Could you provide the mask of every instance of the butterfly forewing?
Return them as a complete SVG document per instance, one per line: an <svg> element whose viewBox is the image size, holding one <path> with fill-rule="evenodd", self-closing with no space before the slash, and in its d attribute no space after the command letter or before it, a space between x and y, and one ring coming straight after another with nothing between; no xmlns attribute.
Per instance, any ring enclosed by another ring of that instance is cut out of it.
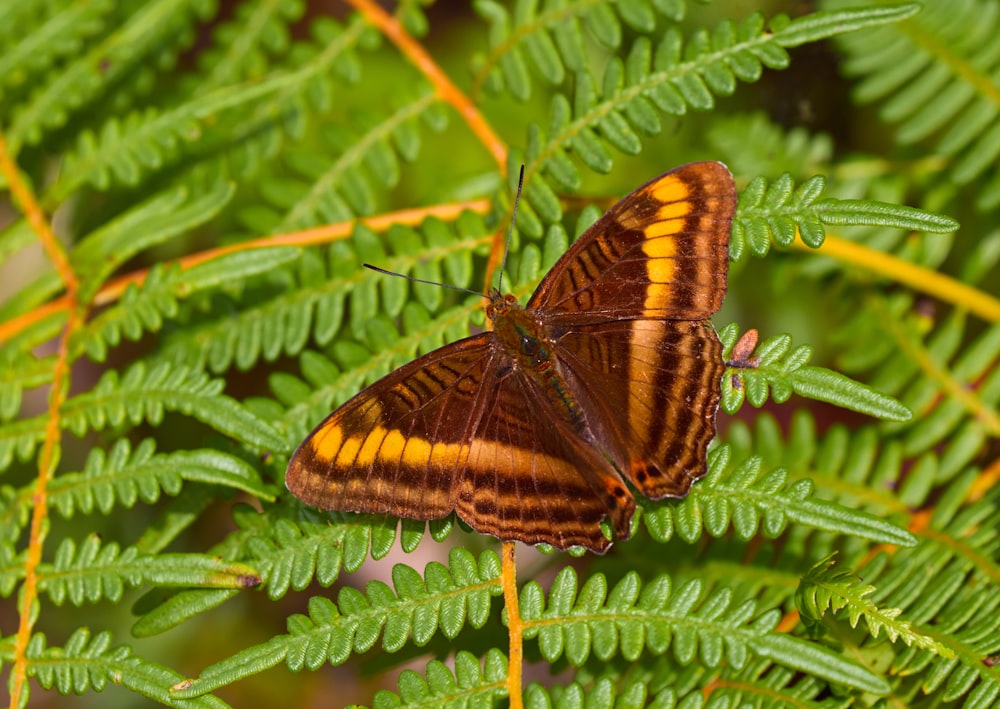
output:
<svg viewBox="0 0 1000 709"><path fill-rule="evenodd" d="M454 489L464 468L463 449L474 435L473 424L483 403L482 382L490 366L491 336L484 334L444 346L408 364L369 387L334 412L305 439L291 459L286 475L286 486L305 503L326 509L387 514L425 520L444 517L454 509Z"/></svg>
<svg viewBox="0 0 1000 709"><path fill-rule="evenodd" d="M723 164L707 162L683 166L665 174L640 187L608 211L582 235L548 273L526 307L575 322L641 318L670 319L706 319L720 308L725 292L728 269L728 238L737 197L730 173Z"/></svg>
<svg viewBox="0 0 1000 709"><path fill-rule="evenodd" d="M584 443L547 400L530 377L511 369L510 360L489 334L485 334L445 346L390 374L339 408L305 440L293 457L286 474L286 486L303 501L321 508L392 515L423 520L438 519L453 511L477 531L529 543L546 542L563 549L578 545L602 552L611 542L601 532L600 522L609 516L618 536L627 536L635 502L611 465L596 449Z"/></svg>

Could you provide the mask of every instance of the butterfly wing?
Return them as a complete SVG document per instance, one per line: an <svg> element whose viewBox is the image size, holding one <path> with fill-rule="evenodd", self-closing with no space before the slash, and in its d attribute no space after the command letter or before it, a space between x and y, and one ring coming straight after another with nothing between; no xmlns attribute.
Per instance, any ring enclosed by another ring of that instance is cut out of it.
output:
<svg viewBox="0 0 1000 709"><path fill-rule="evenodd" d="M531 544L546 543L561 549L579 545L601 553L612 544L601 532L600 523L607 516L618 538L627 538L636 503L610 462L593 444L581 421L571 422L551 404L538 382L522 371L496 369L484 388L486 404L458 491L457 514L478 531Z"/></svg>
<svg viewBox="0 0 1000 709"><path fill-rule="evenodd" d="M305 503L325 509L383 514L425 520L443 517L453 511L456 474L462 470L462 449L474 435L476 410L482 406L480 391L484 373L490 366L492 348L489 334L481 334L445 346L414 360L365 389L335 411L304 440L290 460L286 474L286 487Z"/></svg>
<svg viewBox="0 0 1000 709"><path fill-rule="evenodd" d="M547 325L560 374L584 411L594 439L642 494L653 499L686 495L692 482L705 474L707 448L715 434L715 415L721 395L722 348L716 333L705 320L721 306L727 280L729 235L737 198L731 174L721 163L705 162L682 166L643 185L612 208L584 233L546 276L528 304Z"/></svg>
<svg viewBox="0 0 1000 709"><path fill-rule="evenodd" d="M442 517L454 510L474 529L508 540L605 550L611 544L601 533L600 522L608 517L617 537L627 537L635 503L611 462L651 498L686 493L692 479L704 474L706 445L712 439L722 371L721 347L713 330L700 321L718 310L726 288L728 236L737 198L730 173L719 163L698 163L679 168L644 185L608 212L577 241L540 284L523 315L507 324L511 332L535 322L552 340L559 382L525 360L518 365L515 338L503 345L490 333L468 338L421 357L374 384L332 414L303 442L289 463L285 484L303 501L322 508L377 513L424 520ZM581 417L570 403L579 399Z"/></svg>
<svg viewBox="0 0 1000 709"><path fill-rule="evenodd" d="M702 162L679 167L640 187L608 211L577 240L543 280L526 307L543 311L553 318L564 318L576 323L640 318L693 320L707 318L720 308L727 285L729 235L737 198L732 176L722 163Z"/></svg>
<svg viewBox="0 0 1000 709"><path fill-rule="evenodd" d="M686 496L693 481L705 475L707 448L715 434L715 418L721 394L720 383L724 368L722 346L712 326L702 321L633 320L583 325L567 329L558 339L555 349L561 375L576 395L597 441L640 492L651 499Z"/></svg>
<svg viewBox="0 0 1000 709"><path fill-rule="evenodd" d="M610 463L554 413L535 382L513 367L489 332L445 346L410 363L367 388L329 416L301 444L289 462L285 485L305 503L326 509L386 514L420 520L441 518L454 511L476 531L534 544L544 542L563 549L577 544L601 552L611 545L599 529L601 520L609 516L617 535L627 536L635 502Z"/></svg>

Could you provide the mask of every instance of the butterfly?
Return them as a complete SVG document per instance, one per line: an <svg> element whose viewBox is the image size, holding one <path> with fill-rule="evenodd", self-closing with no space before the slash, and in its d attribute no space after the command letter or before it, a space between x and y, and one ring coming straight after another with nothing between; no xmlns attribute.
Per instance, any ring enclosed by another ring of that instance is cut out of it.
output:
<svg viewBox="0 0 1000 709"><path fill-rule="evenodd" d="M298 446L287 467L286 486L302 502L325 509L382 514L419 520L440 519L454 512L474 530L506 540L548 544L561 550L578 545L602 554L613 542L601 530L605 518L618 539L628 538L636 505L633 489L647 498L683 497L706 470L707 447L714 437L724 364L720 339L707 319L720 308L727 284L729 236L737 199L731 173L719 162L699 162L676 168L639 187L596 221L553 266L523 308L513 296L490 290L486 311L493 328L431 351L369 386L332 413Z"/></svg>

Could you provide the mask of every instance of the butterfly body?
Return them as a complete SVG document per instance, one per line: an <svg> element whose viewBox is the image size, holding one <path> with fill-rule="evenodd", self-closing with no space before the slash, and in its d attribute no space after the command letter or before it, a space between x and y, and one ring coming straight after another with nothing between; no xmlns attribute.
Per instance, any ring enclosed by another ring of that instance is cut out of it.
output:
<svg viewBox="0 0 1000 709"><path fill-rule="evenodd" d="M447 345L407 364L358 394L319 425L292 456L286 477L288 488L305 502L328 509L386 514L429 521L454 511L474 529L505 539L605 551L611 542L600 529L606 518L617 538L628 537L636 502L625 481L648 498L681 497L705 471L707 448L713 436L724 368L721 342L706 319L721 306L728 266L728 236L737 197L730 174L720 163L695 163L667 173L636 190L601 217L558 261L523 308L513 297L492 290L486 310L493 329Z"/></svg>
<svg viewBox="0 0 1000 709"><path fill-rule="evenodd" d="M543 312L528 310L519 305L513 296L504 296L494 289L489 296L490 302L487 308L487 317L491 320L499 359L503 362L502 373L509 376L519 371L532 379L545 393L545 397L552 403L554 410L564 415L568 423L576 429L583 430L583 417L579 407L560 374L555 354L557 339L545 319Z"/></svg>

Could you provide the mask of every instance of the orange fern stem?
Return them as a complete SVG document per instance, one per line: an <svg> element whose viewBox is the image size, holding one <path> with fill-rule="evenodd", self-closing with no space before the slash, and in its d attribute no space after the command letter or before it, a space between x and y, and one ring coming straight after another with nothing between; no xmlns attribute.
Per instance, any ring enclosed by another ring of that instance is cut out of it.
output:
<svg viewBox="0 0 1000 709"><path fill-rule="evenodd" d="M468 95L459 89L418 41L408 34L399 22L385 11L373 0L348 0L362 15L391 41L432 84L438 97L453 107L491 155L501 174L506 175L508 149L506 145L497 135ZM500 229L494 238L486 271L486 284L491 283L493 275L503 254L505 230Z"/></svg>
<svg viewBox="0 0 1000 709"><path fill-rule="evenodd" d="M791 633L797 626L800 619L799 611L794 610L793 611L787 612L781 619L775 629L776 632L785 633Z"/></svg>
<svg viewBox="0 0 1000 709"><path fill-rule="evenodd" d="M993 460L979 476L971 487L966 497L966 501L971 503L979 500L991 489L1000 483L1000 457Z"/></svg>
<svg viewBox="0 0 1000 709"><path fill-rule="evenodd" d="M60 455L61 419L60 412L68 391L70 377L69 342L74 333L82 326L85 320L85 308L76 308L60 337L49 399L48 415L43 445L38 462L38 472L32 503L32 514L27 551L24 563L24 576L19 613L19 623L14 650L14 661L10 679L11 699L10 708L14 709L19 706L22 692L26 691L27 665L26 651L31 637L35 614L31 611L37 600L37 570L41 561L47 515L47 484L53 476ZM75 287L71 292L71 297L75 300Z"/></svg>
<svg viewBox="0 0 1000 709"><path fill-rule="evenodd" d="M509 637L508 670L507 685L510 709L523 709L522 689L523 643L522 637L523 623L519 613L519 603L516 579L516 547L514 542L503 542L502 550L501 580L503 591Z"/></svg>
<svg viewBox="0 0 1000 709"><path fill-rule="evenodd" d="M1000 300L979 289L970 286L950 277L869 247L828 234L819 250L813 249L797 238L792 244L794 248L818 253L881 275L943 301L966 309L970 312L990 322L1000 322Z"/></svg>
<svg viewBox="0 0 1000 709"><path fill-rule="evenodd" d="M0 132L0 171L5 177L16 202L21 208L33 230L37 235L49 259L52 263L64 285L68 289L75 289L77 285L77 278L71 267L65 251L56 237L44 212L27 184L22 180L16 164L8 151L4 135Z"/></svg>
<svg viewBox="0 0 1000 709"><path fill-rule="evenodd" d="M0 169L17 201L65 285L67 303L71 310L71 316L60 337L49 398L48 414L43 445L38 460L38 472L32 503L32 515L24 566L24 580L20 596L19 622L14 644L14 659L9 681L11 709L22 705L27 687L27 651L36 615L33 611L38 599L38 583L37 570L41 561L47 518L47 485L58 463L61 436L60 411L69 389L70 369L69 340L85 321L86 309L77 305L78 279L31 189L21 178L21 174L8 152L4 137L0 133Z"/></svg>
<svg viewBox="0 0 1000 709"><path fill-rule="evenodd" d="M455 108L462 118L490 153L502 174L506 172L507 147L503 141L499 138L468 96L458 88L418 41L408 34L401 24L372 0L348 0L372 24L390 40L433 85L439 98Z"/></svg>

